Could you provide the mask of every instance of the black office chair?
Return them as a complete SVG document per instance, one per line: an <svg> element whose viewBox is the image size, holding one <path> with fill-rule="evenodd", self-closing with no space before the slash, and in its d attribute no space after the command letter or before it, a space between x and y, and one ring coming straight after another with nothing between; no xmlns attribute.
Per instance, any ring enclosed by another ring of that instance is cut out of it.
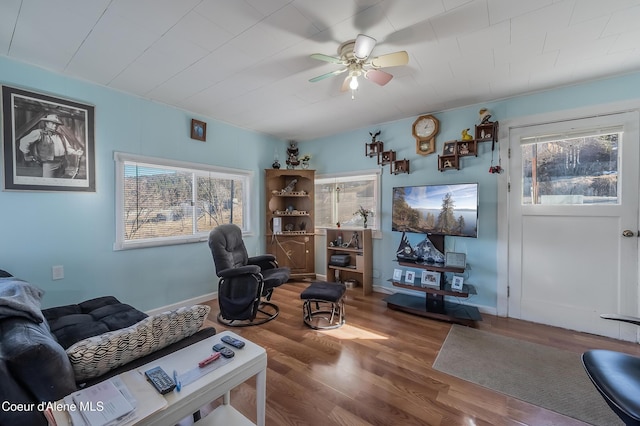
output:
<svg viewBox="0 0 640 426"><path fill-rule="evenodd" d="M582 362L587 374L597 389L611 408L626 425L640 425L640 357L613 351L596 349L585 352L582 356ZM604 314L600 316L605 319L615 320L640 325L640 318L611 314Z"/></svg>
<svg viewBox="0 0 640 426"><path fill-rule="evenodd" d="M279 268L274 255L268 254L250 257L243 242L241 229L233 224L224 224L215 228L210 232L208 242L216 268L216 274L220 278L218 286L218 298L220 310L217 318L220 323L228 326L237 327L263 324L276 318L280 309L270 301L274 288L287 282L290 276L290 268Z"/></svg>

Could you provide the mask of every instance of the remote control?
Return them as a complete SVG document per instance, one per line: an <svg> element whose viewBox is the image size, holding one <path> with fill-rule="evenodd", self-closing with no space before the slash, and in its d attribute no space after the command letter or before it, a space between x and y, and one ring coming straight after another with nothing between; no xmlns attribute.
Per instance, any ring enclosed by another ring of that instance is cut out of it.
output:
<svg viewBox="0 0 640 426"><path fill-rule="evenodd" d="M223 357L228 358L232 358L235 354L232 350L221 344L216 344L213 346L213 350L220 353Z"/></svg>
<svg viewBox="0 0 640 426"><path fill-rule="evenodd" d="M220 353L219 352L215 352L210 356L197 364L202 368L211 363L220 357Z"/></svg>
<svg viewBox="0 0 640 426"><path fill-rule="evenodd" d="M238 349L242 349L245 345L244 341L239 340L227 335L226 335L221 338L221 341L230 345Z"/></svg>
<svg viewBox="0 0 640 426"><path fill-rule="evenodd" d="M160 394L166 394L172 391L176 386L176 384L170 376L159 366L146 371L145 370L145 375L147 379L156 389Z"/></svg>

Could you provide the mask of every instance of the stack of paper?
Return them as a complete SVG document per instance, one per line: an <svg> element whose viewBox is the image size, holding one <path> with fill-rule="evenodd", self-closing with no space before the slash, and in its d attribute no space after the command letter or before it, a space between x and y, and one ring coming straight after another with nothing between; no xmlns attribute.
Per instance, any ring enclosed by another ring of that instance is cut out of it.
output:
<svg viewBox="0 0 640 426"><path fill-rule="evenodd" d="M133 400L125 385L118 379L114 378L100 383L72 394L71 399L76 408L76 413L70 413L74 426L83 423L89 426L106 426L115 424L133 414L135 410L135 406L129 401ZM119 383L114 384L113 380L117 380ZM80 413L82 420L76 414Z"/></svg>

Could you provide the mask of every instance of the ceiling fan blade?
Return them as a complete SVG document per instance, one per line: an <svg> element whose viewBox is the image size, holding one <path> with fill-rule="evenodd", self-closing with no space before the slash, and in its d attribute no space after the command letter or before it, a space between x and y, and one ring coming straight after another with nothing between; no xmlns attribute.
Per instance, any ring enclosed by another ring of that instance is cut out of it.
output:
<svg viewBox="0 0 640 426"><path fill-rule="evenodd" d="M341 87L341 92L344 92L350 90L350 85L349 87L350 81L351 76L347 76L344 80Z"/></svg>
<svg viewBox="0 0 640 426"><path fill-rule="evenodd" d="M339 70L333 71L313 78L308 81L310 82L315 82L340 74L347 71L348 68L344 68Z"/></svg>
<svg viewBox="0 0 640 426"><path fill-rule="evenodd" d="M376 57L371 60L371 66L375 68L380 68L406 65L409 61L409 57L407 51L400 51L398 52L392 53Z"/></svg>
<svg viewBox="0 0 640 426"><path fill-rule="evenodd" d="M383 86L387 84L393 77L393 75L383 71L376 69L370 69L365 74L365 78L379 85Z"/></svg>
<svg viewBox="0 0 640 426"><path fill-rule="evenodd" d="M369 36L363 34L359 34L355 40L355 44L353 50L353 54L355 58L360 60L364 60L368 58L376 44L376 39Z"/></svg>
<svg viewBox="0 0 640 426"><path fill-rule="evenodd" d="M339 64L343 64L344 62L342 59L324 54L317 53L315 54L310 55L311 58L322 61Z"/></svg>

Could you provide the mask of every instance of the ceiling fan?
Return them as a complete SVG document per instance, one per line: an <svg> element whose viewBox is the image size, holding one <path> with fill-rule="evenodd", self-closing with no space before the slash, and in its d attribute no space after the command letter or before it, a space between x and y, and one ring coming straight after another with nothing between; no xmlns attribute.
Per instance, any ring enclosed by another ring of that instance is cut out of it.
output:
<svg viewBox="0 0 640 426"><path fill-rule="evenodd" d="M347 72L349 73L345 78L341 90L344 91L351 89L353 99L358 86L358 77L363 76L367 79L377 84L382 86L388 83L393 77L392 75L379 69L381 68L406 65L410 59L406 51L400 51L371 58L369 58L376 44L376 39L363 34L359 34L356 39L347 41L341 44L338 49L338 57L331 56L317 53L311 55L311 58L344 66L344 68L320 75L309 80L311 82L315 82Z"/></svg>

